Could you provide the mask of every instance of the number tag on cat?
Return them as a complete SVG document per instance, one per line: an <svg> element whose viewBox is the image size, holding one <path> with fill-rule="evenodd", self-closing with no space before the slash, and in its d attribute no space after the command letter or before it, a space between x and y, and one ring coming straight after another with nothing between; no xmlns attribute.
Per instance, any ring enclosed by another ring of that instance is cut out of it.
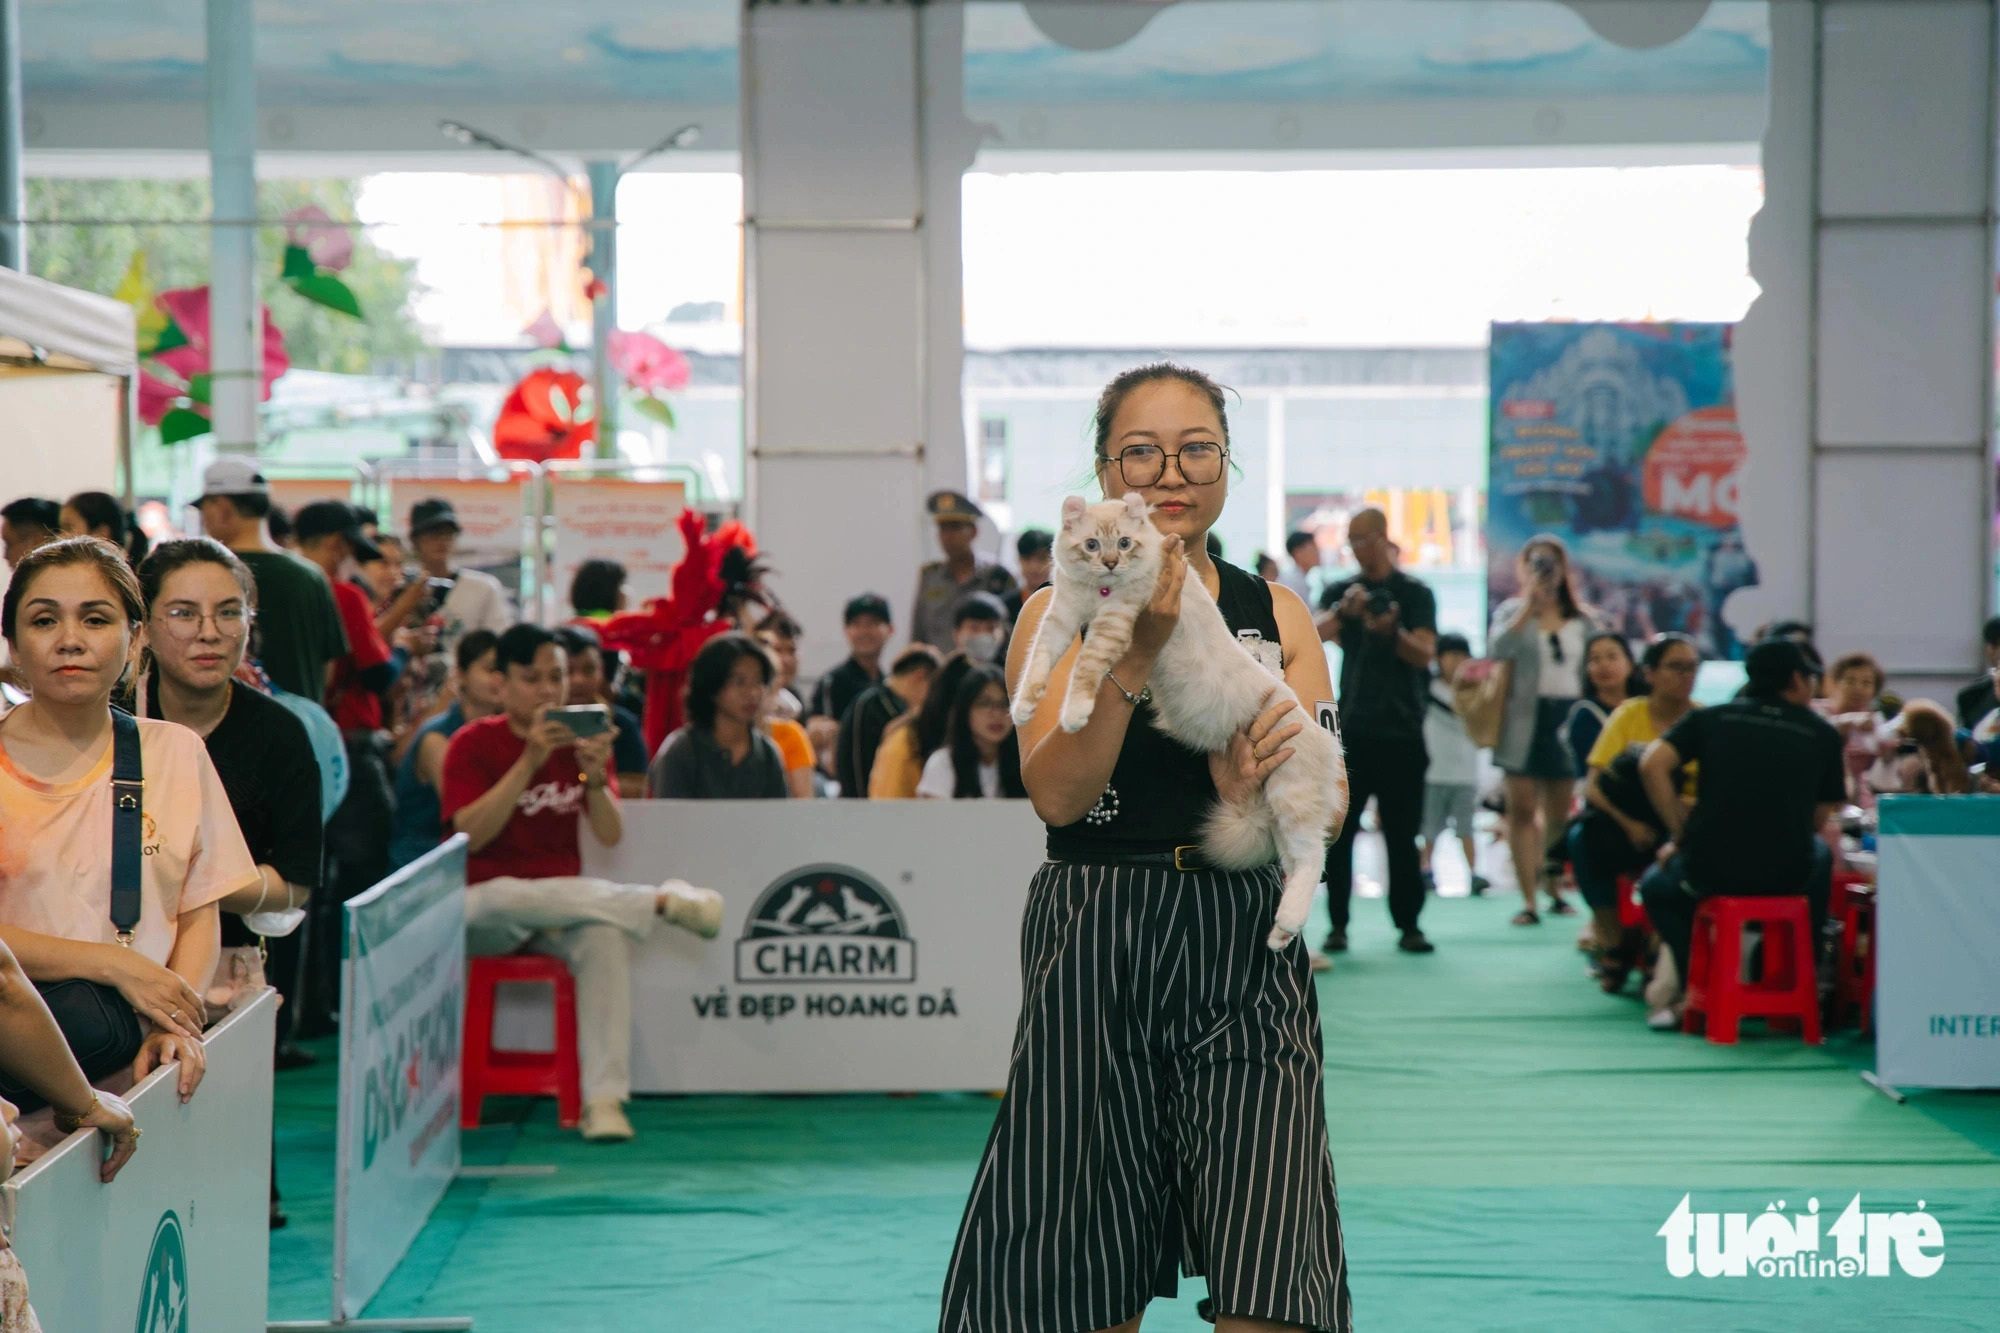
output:
<svg viewBox="0 0 2000 1333"><path fill-rule="evenodd" d="M1338 741L1340 737L1340 729L1336 704L1332 701L1316 701L1314 715L1317 723Z"/></svg>

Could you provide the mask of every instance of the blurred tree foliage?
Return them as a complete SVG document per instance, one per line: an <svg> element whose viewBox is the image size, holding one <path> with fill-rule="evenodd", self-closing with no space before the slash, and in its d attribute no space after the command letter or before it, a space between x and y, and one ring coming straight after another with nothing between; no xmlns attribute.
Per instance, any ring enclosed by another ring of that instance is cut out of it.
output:
<svg viewBox="0 0 2000 1333"><path fill-rule="evenodd" d="M352 264L340 275L359 300L365 318L358 321L303 300L278 280L285 228L276 224L260 229L258 258L264 300L285 338L292 366L336 373L367 374L381 359L409 360L426 346L411 310L415 263L384 254L357 228ZM203 285L209 278L209 232L201 226L126 225L82 226L53 222L31 225L28 244L31 272L60 284L109 295L120 285L136 250L146 251L148 277L155 290ZM35 179L28 180L28 217L39 219L157 219L162 222L195 221L209 217L209 184L203 179ZM349 180L273 180L259 183L260 215L274 220L306 204L317 204L338 221L354 218L357 182Z"/></svg>

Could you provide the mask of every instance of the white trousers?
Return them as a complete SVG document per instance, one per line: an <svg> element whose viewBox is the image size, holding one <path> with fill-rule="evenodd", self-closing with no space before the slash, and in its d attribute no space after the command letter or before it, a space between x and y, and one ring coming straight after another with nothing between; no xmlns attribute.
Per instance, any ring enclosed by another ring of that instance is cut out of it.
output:
<svg viewBox="0 0 2000 1333"><path fill-rule="evenodd" d="M656 920L657 886L626 885L587 877L528 879L501 877L467 887L467 951L474 956L504 955L525 948L562 959L575 979L579 1057L585 1101L603 1098L629 1099L633 1016L631 987L632 943L646 939Z"/></svg>

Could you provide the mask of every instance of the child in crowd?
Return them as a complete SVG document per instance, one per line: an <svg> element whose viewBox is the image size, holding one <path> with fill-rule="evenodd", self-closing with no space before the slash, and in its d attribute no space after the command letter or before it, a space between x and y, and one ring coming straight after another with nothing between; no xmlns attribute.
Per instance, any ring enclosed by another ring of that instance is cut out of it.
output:
<svg viewBox="0 0 2000 1333"><path fill-rule="evenodd" d="M1477 871L1473 819L1477 804L1477 774L1478 752L1453 708L1452 685L1462 667L1472 656L1468 640L1460 633L1444 633L1437 639L1436 670L1429 684L1422 733L1428 757L1421 834L1421 860L1426 887L1436 891L1432 865L1434 849L1448 822L1454 827L1471 877L1471 894L1481 896L1491 883Z"/></svg>

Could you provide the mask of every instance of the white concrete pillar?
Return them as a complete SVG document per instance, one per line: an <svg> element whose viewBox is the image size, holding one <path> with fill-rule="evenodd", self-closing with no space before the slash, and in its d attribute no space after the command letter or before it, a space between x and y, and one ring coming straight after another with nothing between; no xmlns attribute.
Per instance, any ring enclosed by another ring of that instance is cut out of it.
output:
<svg viewBox="0 0 2000 1333"><path fill-rule="evenodd" d="M1750 453L1744 527L1763 571L1766 587L1740 597L1749 612L1810 617L1823 649L1872 651L1906 693L1927 691L1966 676L1977 663L1978 622L1993 609L1993 352L1995 105L1995 26L1992 0L1818 0L1772 6L1771 118L1764 151L1767 203L1752 232L1751 271L1764 291L1743 326L1738 346L1739 393Z"/></svg>
<svg viewBox="0 0 2000 1333"><path fill-rule="evenodd" d="M741 101L746 244L745 383L748 516L777 575L775 585L809 632L801 651L808 674L832 665L843 655L838 608L847 597L867 588L886 595L905 626L918 565L931 547L921 501L930 489L965 486L967 462L960 408L960 178L973 153L961 110L961 16L955 5L797 6L753 3L745 10Z"/></svg>
<svg viewBox="0 0 2000 1333"><path fill-rule="evenodd" d="M258 205L254 165L257 133L254 56L254 15L251 0L206 0L208 123L210 148L212 216L222 224L211 228L210 323L211 414L218 450L254 451L258 443L257 412L261 397L262 331L256 254Z"/></svg>

